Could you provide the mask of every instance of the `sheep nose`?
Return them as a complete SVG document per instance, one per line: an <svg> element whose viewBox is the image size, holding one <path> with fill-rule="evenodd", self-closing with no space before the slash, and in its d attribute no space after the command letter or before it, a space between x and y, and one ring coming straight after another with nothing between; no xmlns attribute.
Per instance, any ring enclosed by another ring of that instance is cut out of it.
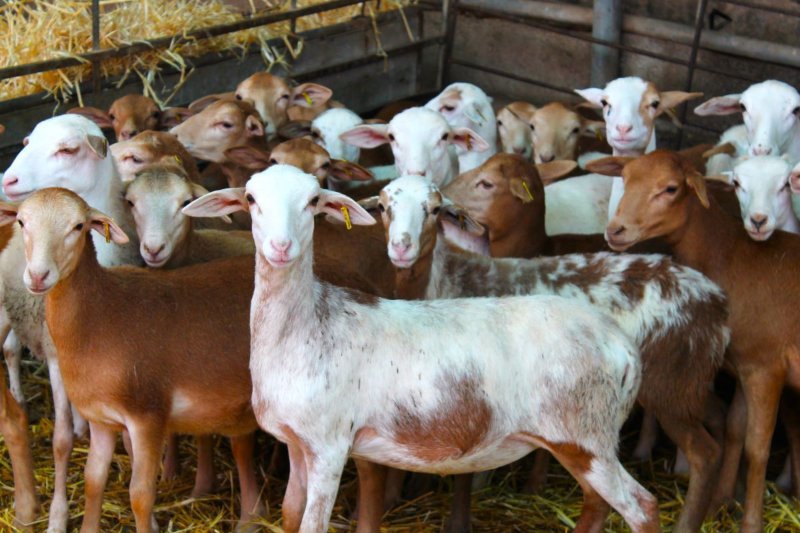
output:
<svg viewBox="0 0 800 533"><path fill-rule="evenodd" d="M515 147L514 150L515 153L519 155L521 155L525 153L525 147Z"/></svg>
<svg viewBox="0 0 800 533"><path fill-rule="evenodd" d="M633 125L631 124L618 124L617 126L616 124L616 129L620 134L624 135L631 132L633 129Z"/></svg>
<svg viewBox="0 0 800 533"><path fill-rule="evenodd" d="M162 244L158 247L147 245L143 245L143 247L146 252L153 257L156 257L159 253L165 249L165 244Z"/></svg>
<svg viewBox="0 0 800 533"><path fill-rule="evenodd" d="M132 129L130 130L124 130L120 132L119 139L122 140L129 140L133 137L139 133L138 130Z"/></svg>
<svg viewBox="0 0 800 533"><path fill-rule="evenodd" d="M270 240L270 246L277 252L281 253L286 252L289 248L291 244L291 240L280 240L278 241L274 240Z"/></svg>
<svg viewBox="0 0 800 533"><path fill-rule="evenodd" d="M19 180L18 176L11 174L6 173L3 177L2 184L3 187L7 187L16 184Z"/></svg>
<svg viewBox="0 0 800 533"><path fill-rule="evenodd" d="M29 270L28 273L31 281L31 285L35 288L44 286L44 283L50 273L50 270L48 270L43 273L35 273Z"/></svg>
<svg viewBox="0 0 800 533"><path fill-rule="evenodd" d="M753 149L753 154L758 156L762 156L769 155L773 152L771 147L765 147L761 145L759 145L754 148Z"/></svg>
<svg viewBox="0 0 800 533"><path fill-rule="evenodd" d="M756 229L756 230L760 230L761 226L763 226L768 220L768 216L761 214L757 214L750 217L751 222Z"/></svg>
<svg viewBox="0 0 800 533"><path fill-rule="evenodd" d="M405 255L411 247L410 243L404 242L406 241L401 242L393 241L391 244L397 255L401 257Z"/></svg>
<svg viewBox="0 0 800 533"><path fill-rule="evenodd" d="M548 154L546 155L540 155L540 159L542 163L547 163L552 161L556 158L554 154Z"/></svg>
<svg viewBox="0 0 800 533"><path fill-rule="evenodd" d="M620 225L615 228L609 227L609 230L608 230L611 235L616 236L620 235L625 232L626 229L624 225Z"/></svg>

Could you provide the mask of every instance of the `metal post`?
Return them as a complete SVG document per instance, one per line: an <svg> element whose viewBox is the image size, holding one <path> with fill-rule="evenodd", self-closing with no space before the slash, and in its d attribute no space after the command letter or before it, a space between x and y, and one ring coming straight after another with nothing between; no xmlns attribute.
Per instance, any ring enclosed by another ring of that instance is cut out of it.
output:
<svg viewBox="0 0 800 533"><path fill-rule="evenodd" d="M99 0L92 0L91 12L92 20L92 50L96 51L100 49L100 11ZM101 89L101 82L100 61L92 61L93 98L96 100L99 96Z"/></svg>
<svg viewBox="0 0 800 533"><path fill-rule="evenodd" d="M445 37L445 43L440 50L439 62L437 73L437 90L441 90L444 86L445 81L449 79L449 62L452 52L456 26L457 0L442 0L442 9L441 32Z"/></svg>
<svg viewBox="0 0 800 533"><path fill-rule="evenodd" d="M593 13L592 36L598 39L616 44L620 43L622 20L622 0L594 0ZM598 44L593 44L592 49L591 76L591 85L595 87L603 87L607 83L619 76L619 61L620 55L619 50Z"/></svg>
<svg viewBox="0 0 800 533"><path fill-rule="evenodd" d="M685 87L685 92L691 92L695 70L696 68L700 42L704 25L705 16L708 0L698 0L696 14L694 31ZM680 113L680 119L681 123L685 122L688 107L684 104ZM679 149L682 145L683 139L683 129L680 128L677 141Z"/></svg>

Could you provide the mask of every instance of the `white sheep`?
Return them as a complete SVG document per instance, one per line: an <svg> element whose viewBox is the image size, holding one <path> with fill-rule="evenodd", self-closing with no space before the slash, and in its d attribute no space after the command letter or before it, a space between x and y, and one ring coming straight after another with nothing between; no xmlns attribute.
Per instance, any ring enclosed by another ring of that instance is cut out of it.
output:
<svg viewBox="0 0 800 533"><path fill-rule="evenodd" d="M112 215L124 230L133 233L133 220L122 199L123 186L111 155L107 153L107 142L98 126L86 117L68 114L41 121L26 139L26 144L4 175L3 190L11 200L22 200L36 190L47 187L64 187L77 193L92 206ZM12 327L20 342L29 348L33 354L47 361L55 410L53 445L55 460L53 499L50 507L48 531L66 531L68 518L67 481L68 462L72 448L74 423L76 434L85 432L86 424L71 408L62 382L57 355L45 324L43 299L28 292L24 286L25 258L21 232L17 230L9 244L0 256L0 277L2 281L2 299L9 322L0 322L0 337L4 338ZM105 266L141 263L136 240L125 246L118 246L106 241L102 235L94 234L94 240L98 261ZM6 356L17 357L21 354L9 352ZM19 364L10 364L10 368L18 368Z"/></svg>
<svg viewBox="0 0 800 533"><path fill-rule="evenodd" d="M343 467L351 455L363 469L370 461L405 469L446 474L494 468L520 458L536 447L546 447L579 479L585 490L586 504L578 528L600 527L607 510L604 500L620 512L634 531L659 531L656 500L627 473L616 458L617 434L634 400L640 378L634 348L609 318L585 305L557 297L521 297L424 302L379 299L318 281L312 272L314 215L321 213L356 224L374 224L374 219L349 197L320 188L316 179L291 166L277 165L253 176L245 188L212 192L185 207L186 214L208 216L250 209L256 246L256 283L251 308L251 371L253 378L253 408L261 426L289 446L291 473L282 510L285 530L312 533L327 530Z"/></svg>
<svg viewBox="0 0 800 533"><path fill-rule="evenodd" d="M469 83L457 82L451 84L424 106L429 109L441 113L453 128L468 128L474 131L489 144L489 148L484 151L473 151L461 146L456 146L456 151L459 161L459 172L465 172L477 167L497 151L497 138L496 117L491 104L492 100L481 88Z"/></svg>
<svg viewBox="0 0 800 533"><path fill-rule="evenodd" d="M447 184L459 173L459 159L453 147L459 148L467 152L475 151L482 152L490 149L487 142L471 129L462 127L451 127L441 114L426 108L409 108L393 117L388 124L364 124L342 133L340 137L346 142L362 148L372 148L389 143L395 158L396 175L409 174L425 176L441 187Z"/></svg>

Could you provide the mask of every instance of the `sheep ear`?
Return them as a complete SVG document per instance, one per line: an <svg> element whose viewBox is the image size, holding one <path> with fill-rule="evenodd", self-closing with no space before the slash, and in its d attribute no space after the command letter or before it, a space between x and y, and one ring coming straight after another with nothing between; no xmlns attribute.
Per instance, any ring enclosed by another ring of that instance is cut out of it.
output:
<svg viewBox="0 0 800 533"><path fill-rule="evenodd" d="M480 108L479 104L474 103L464 109L464 115L468 118L474 123L479 125L483 125L487 120Z"/></svg>
<svg viewBox="0 0 800 533"><path fill-rule="evenodd" d="M108 140L104 137L93 135L87 135L86 139L88 144L90 148L99 158L103 159L107 156L108 152Z"/></svg>
<svg viewBox="0 0 800 533"><path fill-rule="evenodd" d="M265 132L263 125L260 119L257 115L248 115L245 120L245 126L248 136L253 137L263 137Z"/></svg>
<svg viewBox="0 0 800 533"><path fill-rule="evenodd" d="M109 129L113 128L113 123L108 113L107 112L95 107L77 107L67 110L67 113L81 115L93 121L102 129Z"/></svg>
<svg viewBox="0 0 800 533"><path fill-rule="evenodd" d="M710 205L706 188L705 180L702 174L697 171L692 167L686 174L686 183L695 193L703 206L707 209Z"/></svg>
<svg viewBox="0 0 800 533"><path fill-rule="evenodd" d="M590 104L592 108L601 108L603 107L601 102L603 97L604 90L597 88L589 88L585 89L576 89L573 91L582 97Z"/></svg>
<svg viewBox="0 0 800 533"><path fill-rule="evenodd" d="M19 205L18 203L0 202L0 227L15 222Z"/></svg>
<svg viewBox="0 0 800 533"><path fill-rule="evenodd" d="M362 166L348 161L336 159L332 159L329 174L335 178L345 181L368 181L374 178L373 174L369 170Z"/></svg>
<svg viewBox="0 0 800 533"><path fill-rule="evenodd" d="M716 146L708 150L702 154L702 157L705 161L715 155L721 154L725 154L733 156L735 155L737 151L736 147L733 143L727 142Z"/></svg>
<svg viewBox="0 0 800 533"><path fill-rule="evenodd" d="M605 157L591 161L585 167L588 172L600 174L613 177L621 176L622 170L626 164L635 158L632 157L611 156L613 157Z"/></svg>
<svg viewBox="0 0 800 533"><path fill-rule="evenodd" d="M219 217L241 211L250 211L245 196L245 188L229 188L211 192L200 197L182 209L182 212L188 216L195 217Z"/></svg>
<svg viewBox="0 0 800 533"><path fill-rule="evenodd" d="M669 91L659 93L660 101L658 108L658 113L659 115L691 99L699 98L703 96L703 93L699 92Z"/></svg>
<svg viewBox="0 0 800 533"><path fill-rule="evenodd" d="M520 178L513 177L509 180L510 192L524 203L529 203L534 200L533 190L531 192L529 185L526 189L526 183Z"/></svg>
<svg viewBox="0 0 800 533"><path fill-rule="evenodd" d="M270 166L270 154L257 148L250 146L243 145L225 149L224 154L225 158L235 164L246 168L250 170L260 171L264 170Z"/></svg>
<svg viewBox="0 0 800 533"><path fill-rule="evenodd" d="M291 95L291 104L304 107L312 107L324 104L331 98L333 93L330 88L314 83L305 83L293 88Z"/></svg>
<svg viewBox="0 0 800 533"><path fill-rule="evenodd" d="M379 196L373 196L371 197L365 198L358 200L359 205L367 211L373 216L376 216L380 200Z"/></svg>
<svg viewBox="0 0 800 533"><path fill-rule="evenodd" d="M489 144L479 135L470 128L454 128L449 136L449 143L462 148L468 151L473 151L482 152L489 149Z"/></svg>
<svg viewBox="0 0 800 533"><path fill-rule="evenodd" d="M99 211L91 208L89 220L91 229L97 232L108 240L112 240L117 244L125 244L129 242L129 238L119 226L110 217Z"/></svg>
<svg viewBox="0 0 800 533"><path fill-rule="evenodd" d="M295 120L282 125L277 131L278 136L287 139L292 139L302 137L311 134L311 121Z"/></svg>
<svg viewBox="0 0 800 533"><path fill-rule="evenodd" d="M384 124L373 124L369 125L361 125L344 132L340 135L340 139L354 146L362 148L374 148L389 142L388 129L388 125Z"/></svg>
<svg viewBox="0 0 800 533"><path fill-rule="evenodd" d="M565 160L556 160L551 162L535 164L536 168L541 180L544 185L548 185L560 179L565 177L576 169L578 165L577 161Z"/></svg>
<svg viewBox="0 0 800 533"><path fill-rule="evenodd" d="M605 133L606 127L606 123L602 121L591 120L581 117L581 134L585 136L601 138Z"/></svg>
<svg viewBox="0 0 800 533"><path fill-rule="evenodd" d="M321 188L316 213L324 213L331 218L346 223L345 211L351 223L357 225L373 225L378 221L371 215L355 200L343 194Z"/></svg>
<svg viewBox="0 0 800 533"><path fill-rule="evenodd" d="M714 97L694 109L694 113L701 116L716 115L726 115L741 112L741 94L731 94L724 96Z"/></svg>
<svg viewBox="0 0 800 533"><path fill-rule="evenodd" d="M445 199L441 207L441 217L445 219L450 224L457 227L461 230L477 236L482 236L485 232L485 228L473 218L469 214L466 209L459 205L453 203L449 200Z"/></svg>
<svg viewBox="0 0 800 533"><path fill-rule="evenodd" d="M209 193L209 191L202 186L194 182L190 182L190 188L194 201L201 197ZM227 215L225 215L220 217L223 222L230 224L234 221Z"/></svg>
<svg viewBox="0 0 800 533"><path fill-rule="evenodd" d="M189 104L188 109L194 113L198 113L215 102L222 99L235 99L235 93L231 92L223 93L207 95L194 101Z"/></svg>
<svg viewBox="0 0 800 533"><path fill-rule="evenodd" d="M159 121L159 125L161 129L169 129L178 125L196 113L189 108L175 107L170 107L162 111Z"/></svg>
<svg viewBox="0 0 800 533"><path fill-rule="evenodd" d="M723 183L727 185L731 184L733 173L729 171L726 171L719 174L711 175L704 176L704 179L708 181L714 181Z"/></svg>

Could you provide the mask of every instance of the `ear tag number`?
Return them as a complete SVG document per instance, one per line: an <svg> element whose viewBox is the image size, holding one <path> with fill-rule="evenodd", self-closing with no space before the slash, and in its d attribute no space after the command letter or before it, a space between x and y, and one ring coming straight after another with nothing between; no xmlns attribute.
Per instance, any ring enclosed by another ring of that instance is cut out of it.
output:
<svg viewBox="0 0 800 533"><path fill-rule="evenodd" d="M348 208L346 206L342 206L340 209L342 212L344 216L345 225L347 230L351 230L352 229L352 225Z"/></svg>

